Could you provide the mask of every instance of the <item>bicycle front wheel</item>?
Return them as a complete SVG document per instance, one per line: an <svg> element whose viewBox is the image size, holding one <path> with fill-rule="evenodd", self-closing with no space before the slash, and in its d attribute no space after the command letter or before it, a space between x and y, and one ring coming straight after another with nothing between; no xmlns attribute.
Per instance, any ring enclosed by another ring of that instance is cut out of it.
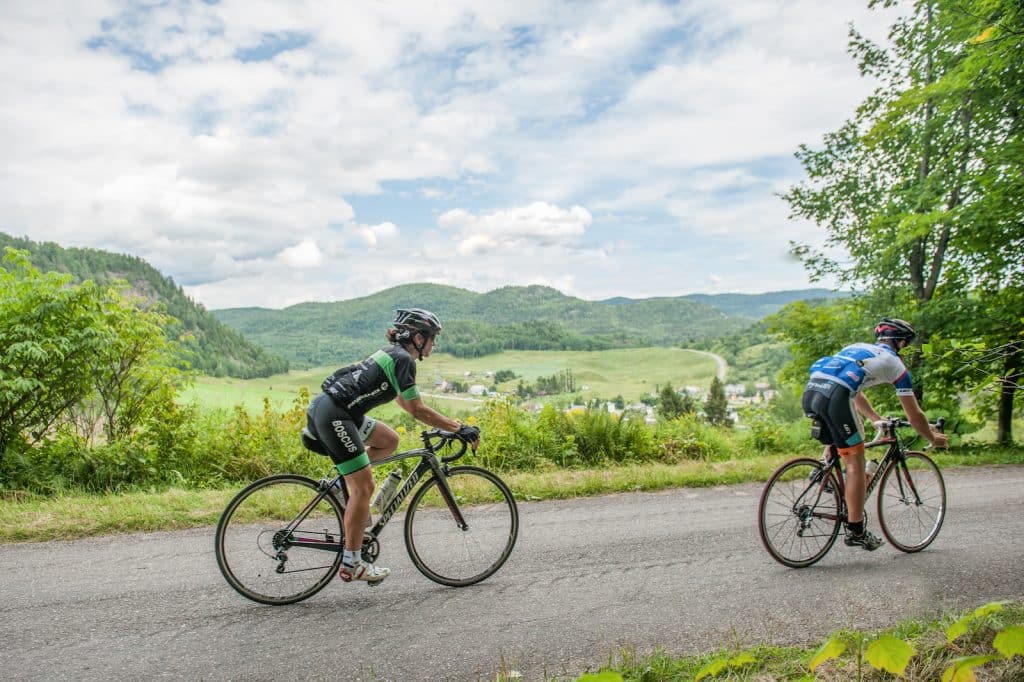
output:
<svg viewBox="0 0 1024 682"><path fill-rule="evenodd" d="M839 533L843 509L836 482L831 471L825 469L820 461L808 458L798 458L780 466L766 484L759 503L759 533L764 546L774 559L789 567L802 568L816 563L830 550Z"/></svg>
<svg viewBox="0 0 1024 682"><path fill-rule="evenodd" d="M910 553L922 550L934 541L943 524L946 508L946 494L944 481L937 465L927 456L920 452L912 451L905 453L903 461L894 462L884 473L879 485L877 508L881 528L888 541L899 550Z"/></svg>
<svg viewBox="0 0 1024 682"><path fill-rule="evenodd" d="M405 518L405 543L412 562L429 579L447 586L464 586L478 583L495 573L507 560L516 542L519 524L517 507L511 491L499 477L487 470L471 466L451 467L443 478L452 496L451 501L445 498L438 477L432 477L414 494ZM458 516L462 517L465 525L459 525Z"/></svg>
<svg viewBox="0 0 1024 682"><path fill-rule="evenodd" d="M324 587L334 577L342 557L343 537L342 508L330 494L317 500L318 482L302 476L283 474L260 479L244 489L230 502L220 518L215 534L215 552L220 571L229 584L242 595L256 602L274 605L290 604L308 598Z"/></svg>

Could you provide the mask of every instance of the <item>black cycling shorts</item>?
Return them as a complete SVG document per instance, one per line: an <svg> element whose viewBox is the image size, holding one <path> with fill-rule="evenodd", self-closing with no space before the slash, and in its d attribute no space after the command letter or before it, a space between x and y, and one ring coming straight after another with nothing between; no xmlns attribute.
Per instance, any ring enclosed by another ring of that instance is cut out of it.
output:
<svg viewBox="0 0 1024 682"><path fill-rule="evenodd" d="M825 444L835 443L839 448L849 448L863 442L864 438L859 423L854 413L853 396L848 388L840 384L821 379L812 379L806 384L802 399L802 404L805 414L822 422L828 432L818 437Z"/></svg>
<svg viewBox="0 0 1024 682"><path fill-rule="evenodd" d="M364 440L370 436L376 423L374 419L364 416L353 417L347 411L337 406L326 394L322 393L314 398L307 410L307 427L314 437L325 446L340 473L346 475L370 465L370 461L364 446Z"/></svg>

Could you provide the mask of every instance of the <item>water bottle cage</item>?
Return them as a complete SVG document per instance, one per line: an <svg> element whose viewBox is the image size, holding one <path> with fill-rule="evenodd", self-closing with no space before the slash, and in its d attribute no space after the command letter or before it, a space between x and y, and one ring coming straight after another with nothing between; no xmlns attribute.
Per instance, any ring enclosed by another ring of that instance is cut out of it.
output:
<svg viewBox="0 0 1024 682"><path fill-rule="evenodd" d="M811 437L826 445L832 444L832 439L831 434L825 425L819 419L812 419L810 430Z"/></svg>

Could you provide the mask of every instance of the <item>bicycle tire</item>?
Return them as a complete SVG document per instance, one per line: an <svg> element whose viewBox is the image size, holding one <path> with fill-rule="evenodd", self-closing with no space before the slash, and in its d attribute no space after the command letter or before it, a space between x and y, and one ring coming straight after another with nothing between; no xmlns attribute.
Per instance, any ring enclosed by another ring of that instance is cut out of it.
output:
<svg viewBox="0 0 1024 682"><path fill-rule="evenodd" d="M419 571L433 581L446 586L465 586L477 583L491 576L507 561L517 540L519 524L518 510L514 497L505 483L494 473L475 466L459 466L448 469L445 479L467 525L466 529L460 528L442 496L437 478L433 476L416 491L409 505L405 520L405 542L410 558Z"/></svg>
<svg viewBox="0 0 1024 682"><path fill-rule="evenodd" d="M336 575L342 556L341 551L290 544L302 540L312 544L321 543L340 549L343 544L343 510L333 495L324 495L287 537L281 534L318 495L318 482L304 476L280 474L260 479L240 491L229 503L222 514L215 532L215 553L219 569L229 585L246 598L268 605L283 605L305 600L320 591Z"/></svg>
<svg viewBox="0 0 1024 682"><path fill-rule="evenodd" d="M758 525L760 537L765 548L776 561L792 568L808 567L819 561L831 548L839 534L844 509L832 471L825 471L823 484L812 483L812 477L818 477L825 466L819 461L809 458L798 458L782 464L771 476L763 489L758 508Z"/></svg>
<svg viewBox="0 0 1024 682"><path fill-rule="evenodd" d="M946 491L942 474L934 461L922 452L910 451L905 453L903 461L898 461L887 467L880 482L877 504L880 527L887 540L899 550L909 553L921 551L933 542L940 530L944 521L946 509Z"/></svg>

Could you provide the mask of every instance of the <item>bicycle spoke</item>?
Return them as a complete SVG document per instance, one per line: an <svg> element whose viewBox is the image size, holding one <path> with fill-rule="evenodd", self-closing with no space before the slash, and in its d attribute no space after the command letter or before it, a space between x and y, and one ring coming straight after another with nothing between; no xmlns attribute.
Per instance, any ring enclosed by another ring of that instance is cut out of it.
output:
<svg viewBox="0 0 1024 682"><path fill-rule="evenodd" d="M301 476L282 475L262 479L243 490L228 506L218 525L216 537L216 555L222 574L238 592L255 601L271 604L287 604L307 598L318 591L332 579L340 558L339 552L343 535L340 509L330 496L317 499L317 482Z"/></svg>
<svg viewBox="0 0 1024 682"><path fill-rule="evenodd" d="M781 563L793 567L809 566L820 559L832 545L838 532L840 507L838 496L828 479L821 483L821 463L810 459L798 459L785 464L778 469L766 485L759 504L759 529L763 544L772 556Z"/></svg>
<svg viewBox="0 0 1024 682"><path fill-rule="evenodd" d="M459 527L436 478L431 478L415 494L407 512L405 530L407 548L414 565L429 578L442 584L460 586L479 582L494 573L508 558L518 535L518 512L511 493L500 479L490 472L474 467L453 467L445 479L466 525L465 530Z"/></svg>
<svg viewBox="0 0 1024 682"><path fill-rule="evenodd" d="M929 545L936 537L944 520L945 510L945 486L938 468L931 459L922 453L910 452L905 454L905 460L888 468L881 482L878 501L878 514L883 533L896 548L908 552L919 551Z"/></svg>

